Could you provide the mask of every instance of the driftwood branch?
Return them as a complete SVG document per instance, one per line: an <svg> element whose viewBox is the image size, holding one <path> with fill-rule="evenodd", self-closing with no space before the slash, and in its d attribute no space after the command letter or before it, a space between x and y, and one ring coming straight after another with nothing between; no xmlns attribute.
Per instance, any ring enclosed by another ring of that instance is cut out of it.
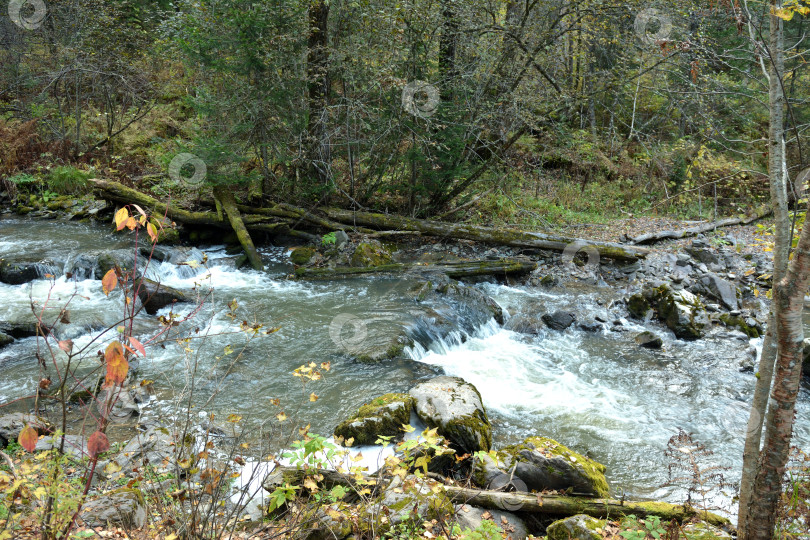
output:
<svg viewBox="0 0 810 540"><path fill-rule="evenodd" d="M738 218L729 218L713 222L706 223L676 231L663 231L641 235L629 240L629 243L634 245L645 244L649 244L668 239L679 239L693 236L718 229L724 227L739 225L746 225L763 218L771 214L772 209L768 208L755 213L753 216Z"/></svg>
<svg viewBox="0 0 810 540"><path fill-rule="evenodd" d="M233 229L252 267L257 270L263 270L264 266L251 238L236 204L232 191L218 185L214 190L214 194L224 210Z"/></svg>

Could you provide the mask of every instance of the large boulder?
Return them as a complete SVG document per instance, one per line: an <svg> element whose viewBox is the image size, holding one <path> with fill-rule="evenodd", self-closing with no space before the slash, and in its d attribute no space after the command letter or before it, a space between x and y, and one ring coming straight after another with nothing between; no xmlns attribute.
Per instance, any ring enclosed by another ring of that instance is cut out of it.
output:
<svg viewBox="0 0 810 540"><path fill-rule="evenodd" d="M17 413L12 413L0 416L0 448L5 448L9 442L16 441L22 429L29 425L38 431L39 436L53 431L52 426L44 419L31 414L21 413Z"/></svg>
<svg viewBox="0 0 810 540"><path fill-rule="evenodd" d="M699 339L703 334L704 328L708 325L709 321L703 305L695 295L685 290L674 291L668 285L665 284L644 290L641 296L635 295L628 299L628 309L633 317L644 318L649 309L655 309L659 319L669 327L678 338L689 340Z"/></svg>
<svg viewBox="0 0 810 540"><path fill-rule="evenodd" d="M138 290L138 297L142 303L147 313L153 315L163 308L178 302L184 302L189 301L188 297L183 292L168 286L149 279L144 278Z"/></svg>
<svg viewBox="0 0 810 540"><path fill-rule="evenodd" d="M692 242L691 246L687 247L686 250L692 257L701 262L707 264L718 264L720 260L717 253L711 249L705 241L701 239L697 239Z"/></svg>
<svg viewBox="0 0 810 540"><path fill-rule="evenodd" d="M700 283L707 295L720 301L727 309L732 311L737 310L739 306L736 287L734 284L721 278L715 274L707 274L700 279Z"/></svg>
<svg viewBox="0 0 810 540"><path fill-rule="evenodd" d="M521 519L513 514L492 509L485 509L464 504L456 507L455 521L462 530L467 529L474 531L480 528L484 521L492 521L501 531L502 538L509 540L523 540L527 538L529 533L526 523Z"/></svg>
<svg viewBox="0 0 810 540"><path fill-rule="evenodd" d="M636 343L640 345L641 347L651 349L661 349L663 345L663 340L657 335L650 331L645 331L638 334L635 338Z"/></svg>
<svg viewBox="0 0 810 540"><path fill-rule="evenodd" d="M97 470L100 474L113 480L128 475L135 469L141 469L147 465L151 465L157 473L166 473L175 471L175 463L183 457L190 450L187 444L194 443L193 439L187 440L185 445L169 432L166 428L158 427L153 427L142 433L137 434L122 448L114 458L109 461L99 462Z"/></svg>
<svg viewBox="0 0 810 540"><path fill-rule="evenodd" d="M359 243L355 248L350 261L353 267L374 267L392 263L393 260L390 251L383 246L379 241L369 241Z"/></svg>
<svg viewBox="0 0 810 540"><path fill-rule="evenodd" d="M316 255L317 251L311 247L299 247L292 250L290 254L290 258L291 262L297 266L303 266L309 264Z"/></svg>
<svg viewBox="0 0 810 540"><path fill-rule="evenodd" d="M503 309L495 300L477 288L454 280L443 274L432 274L429 278L412 289L411 294L417 302L433 304L446 303L451 304L464 320L455 321L463 326L465 322L471 325L468 330L473 330L493 318L499 324L504 324L505 319Z"/></svg>
<svg viewBox="0 0 810 540"><path fill-rule="evenodd" d="M30 282L44 276L45 274L54 272L55 270L45 263L33 262L12 262L0 259L0 282L12 285L18 285Z"/></svg>
<svg viewBox="0 0 810 540"><path fill-rule="evenodd" d="M417 385L410 390L409 394L414 398L416 413L428 426L438 428L438 433L443 436L454 446L463 453L473 453L481 450L490 451L492 442L492 430L478 390L471 384L458 377L440 376Z"/></svg>
<svg viewBox="0 0 810 540"><path fill-rule="evenodd" d="M142 493L135 489L123 488L112 493L103 495L97 499L88 502L84 505L80 514L81 519L88 527L97 527L120 526L129 529L142 527L146 522L146 507Z"/></svg>
<svg viewBox="0 0 810 540"><path fill-rule="evenodd" d="M350 418L338 425L334 431L334 436L348 439L354 438L354 445L374 445L380 436L397 438L403 434L402 426L410 424L410 415L415 400L409 395L405 394L390 393L379 397L364 405Z"/></svg>
<svg viewBox="0 0 810 540"><path fill-rule="evenodd" d="M605 466L574 451L551 439L543 437L531 437L519 444L509 446L497 452L498 462L484 455L481 460L476 460L474 478L479 485L486 487L500 487L499 480L506 477L511 477L514 468L514 477L520 480L522 490L539 492L544 490L569 491L575 494L594 497L608 497L609 487L604 474Z"/></svg>
<svg viewBox="0 0 810 540"><path fill-rule="evenodd" d="M19 322L15 323L0 321L0 331L14 339L22 339L30 337L34 337L38 335L38 324L34 322L30 323L26 322ZM43 327L43 333L45 330Z"/></svg>
<svg viewBox="0 0 810 540"><path fill-rule="evenodd" d="M579 514L555 522L548 526L546 532L548 540L602 540L603 536L601 532L605 526L606 522L584 514Z"/></svg>

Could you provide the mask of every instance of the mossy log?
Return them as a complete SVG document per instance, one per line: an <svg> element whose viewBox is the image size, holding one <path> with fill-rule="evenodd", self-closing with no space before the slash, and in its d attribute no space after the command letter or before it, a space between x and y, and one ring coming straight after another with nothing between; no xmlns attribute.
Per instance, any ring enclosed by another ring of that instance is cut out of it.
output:
<svg viewBox="0 0 810 540"><path fill-rule="evenodd" d="M603 518L632 515L640 517L651 516L658 516L664 521L674 520L684 522L696 517L713 525L725 528L731 527L729 520L713 513L700 511L689 506L658 502L623 501L608 499L562 496L554 496L525 493L470 489L453 486L445 486L445 493L454 503L465 504L499 510L509 508L516 512L522 512L569 516L583 514L598 518Z"/></svg>
<svg viewBox="0 0 810 540"><path fill-rule="evenodd" d="M216 186L214 189L214 195L221 205L227 216L232 228L236 234L239 241L252 267L257 270L263 270L264 266L243 221L241 214L237 208L233 194L230 190L223 186Z"/></svg>
<svg viewBox="0 0 810 540"><path fill-rule="evenodd" d="M141 192L123 185L117 182L98 179L91 179L89 181L102 198L125 204L137 204L158 214L165 215L171 219L186 224L211 226L223 229L231 229L232 225L215 211L191 211L167 204ZM282 234L288 232L293 221L261 215L242 215L242 220L248 230L254 230L274 234Z"/></svg>
<svg viewBox="0 0 810 540"><path fill-rule="evenodd" d="M356 212L332 208L322 208L323 212L332 219L341 222L350 222L386 230L399 230L418 231L425 235L472 240L492 244L528 248L537 248L564 251L575 246L584 250L595 249L602 257L621 260L635 260L646 257L650 250L642 248L607 242L592 241L543 232L525 231L501 228L495 228L464 224L456 224L410 218L392 215L364 212Z"/></svg>
<svg viewBox="0 0 810 540"><path fill-rule="evenodd" d="M368 267L305 268L296 268L295 277L301 279L330 279L338 277L349 277L367 274L390 273L399 273L414 271L422 273L429 272L441 272L455 279L467 277L487 275L501 276L525 274L534 270L537 266L536 262L526 259L499 259L497 260L482 260L432 264L407 264L397 263Z"/></svg>
<svg viewBox="0 0 810 540"><path fill-rule="evenodd" d="M550 495L531 493L482 490L443 485L444 495L457 504L467 504L489 509L500 510L508 509L513 512L543 514L557 516L568 516L583 514L602 519L634 515L638 517L658 516L664 521L674 520L682 523L696 517L710 524L726 529L731 529L730 521L724 517L708 512L704 512L688 506L659 502L623 501L608 499ZM281 466L274 469L263 481L262 485L264 489L271 492L285 484L302 485L305 478L321 475L322 479L318 482L321 487L328 490L337 485L361 489L365 487L376 485L381 481L379 476L362 475L362 483L358 483L356 475L320 469L306 471L292 467Z"/></svg>

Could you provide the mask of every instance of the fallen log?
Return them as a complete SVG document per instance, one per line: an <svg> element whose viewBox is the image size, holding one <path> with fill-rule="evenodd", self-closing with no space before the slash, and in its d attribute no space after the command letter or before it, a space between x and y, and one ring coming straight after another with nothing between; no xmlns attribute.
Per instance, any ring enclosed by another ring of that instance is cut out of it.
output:
<svg viewBox="0 0 810 540"><path fill-rule="evenodd" d="M100 196L105 199L125 204L137 204L145 208L149 208L156 214L165 215L171 219L186 224L211 226L223 229L231 229L232 226L229 221L219 216L217 212L207 211L190 211L174 205L164 203L150 196L116 182L98 179L88 180ZM274 234L282 234L290 231L290 226L293 220L261 215L242 215L242 220L247 230L254 230Z"/></svg>
<svg viewBox="0 0 810 540"><path fill-rule="evenodd" d="M583 514L602 519L634 515L638 517L659 516L662 520L684 522L696 517L713 525L727 529L731 527L729 520L713 513L701 511L690 506L658 502L628 501L532 493L474 489L448 485L440 485L446 496L455 504L467 504L501 511L506 508L512 511L560 516ZM389 484L390 480L376 475L358 475L322 469L305 470L286 466L278 466L262 482L263 489L270 492L286 484L301 486L307 477L318 477L318 484L327 490L338 485L360 490L366 487Z"/></svg>
<svg viewBox="0 0 810 540"><path fill-rule="evenodd" d="M594 249L603 257L621 260L635 260L646 257L649 252L647 249L607 242L592 241L548 233L493 228L466 224L455 224L367 212L356 212L332 208L322 208L323 212L332 219L341 222L355 222L359 224L386 230L394 229L401 230L418 231L425 235L472 240L486 243L516 247L548 249L562 251L576 246L584 250Z"/></svg>
<svg viewBox="0 0 810 540"><path fill-rule="evenodd" d="M299 268L295 270L295 277L299 279L331 279L339 277L351 277L367 274L390 273L399 273L414 271L422 273L429 272L441 272L455 279L477 276L488 275L502 276L524 274L533 271L537 266L536 262L526 259L499 259L497 260L484 260L429 264L421 263L409 264L397 263L368 267L305 268Z"/></svg>
<svg viewBox="0 0 810 540"><path fill-rule="evenodd" d="M634 515L638 517L657 516L666 521L684 522L696 517L713 525L725 528L731 527L729 520L713 513L701 511L690 506L658 502L624 501L605 499L535 494L472 489L453 486L444 486L445 492L453 502L498 510L510 508L517 512L522 512L559 515L571 515L584 514L600 518Z"/></svg>
<svg viewBox="0 0 810 540"><path fill-rule="evenodd" d="M219 185L214 188L214 195L221 205L224 210L233 229L252 267L257 270L263 270L264 266L242 219L241 214L237 208L235 200L232 192L223 186Z"/></svg>
<svg viewBox="0 0 810 540"><path fill-rule="evenodd" d="M718 229L724 227L739 225L746 225L763 218L771 214L772 209L768 208L756 213L752 216L740 218L728 218L709 223L702 224L676 231L669 230L645 234L629 239L629 243L634 245L649 244L668 239L679 239L693 236Z"/></svg>

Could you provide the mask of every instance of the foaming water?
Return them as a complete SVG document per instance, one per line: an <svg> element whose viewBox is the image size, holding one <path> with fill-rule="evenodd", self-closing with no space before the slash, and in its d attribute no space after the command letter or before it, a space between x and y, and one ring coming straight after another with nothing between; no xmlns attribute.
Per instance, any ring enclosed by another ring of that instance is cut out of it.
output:
<svg viewBox="0 0 810 540"><path fill-rule="evenodd" d="M428 347L415 346L407 351L414 360L439 367L449 375L459 376L476 385L493 420L496 441L506 444L536 433L549 436L586 453L608 466L608 479L631 494L677 500L684 494L677 486L668 485L668 464L663 453L669 439L682 427L714 453L704 466L729 466L728 476L733 482L739 478L743 437L755 377L739 371L739 361L748 343L709 338L691 343L675 340L665 328L655 330L665 339L664 351L655 352L637 347L632 337L646 327L625 321L618 332L605 329L594 334L572 329L561 332L547 331L532 337L501 328L492 321L473 334L435 341ZM562 294L502 286L486 285L487 292L510 311L511 317L540 314L570 307L582 314L601 314L611 321L620 315L597 303L598 293ZM800 399L794 444L810 450L810 393L805 388ZM752 340L750 346L757 347L760 340Z"/></svg>

